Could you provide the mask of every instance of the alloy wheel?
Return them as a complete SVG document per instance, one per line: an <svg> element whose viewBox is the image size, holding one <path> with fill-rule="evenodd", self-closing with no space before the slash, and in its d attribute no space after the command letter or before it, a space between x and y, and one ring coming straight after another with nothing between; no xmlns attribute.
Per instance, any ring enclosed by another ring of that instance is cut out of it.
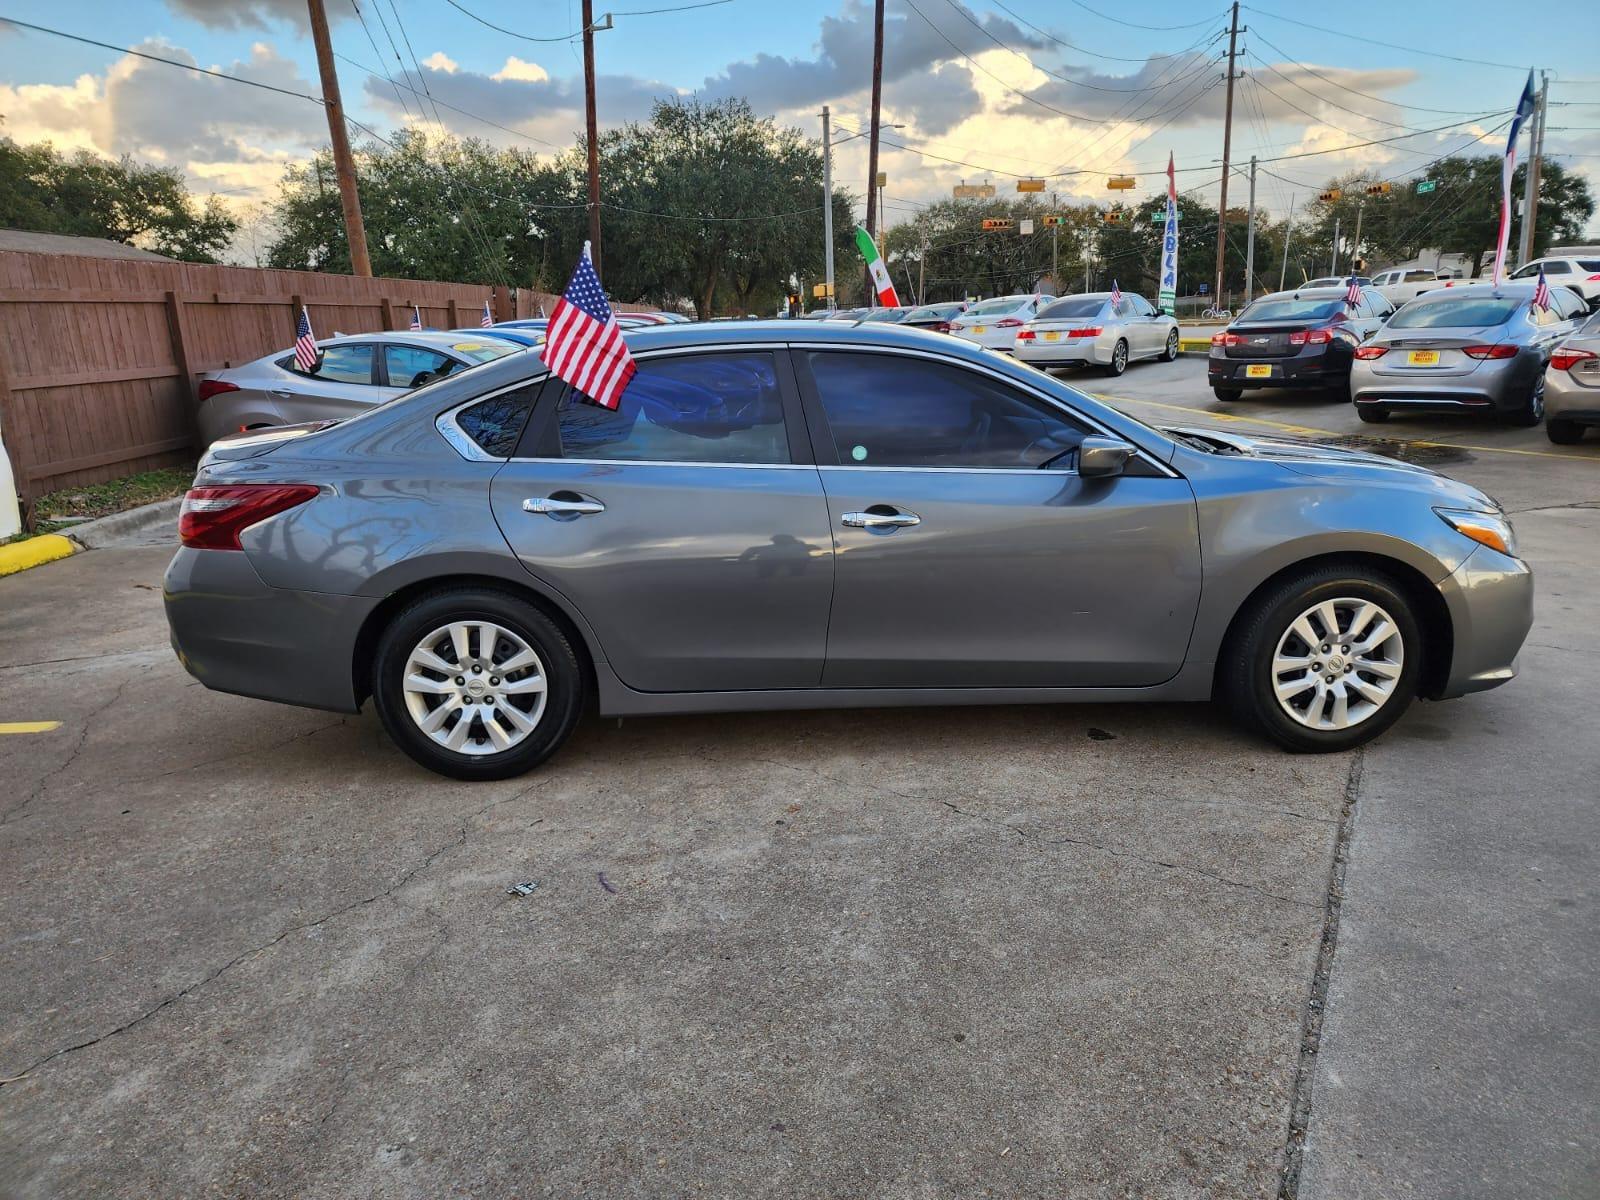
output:
<svg viewBox="0 0 1600 1200"><path fill-rule="evenodd" d="M439 626L420 640L408 655L402 684L405 706L417 728L439 746L463 755L480 756L500 753L521 744L538 725L546 709L548 686L544 665L529 643L510 629L488 621L474 620Z"/></svg>
<svg viewBox="0 0 1600 1200"><path fill-rule="evenodd" d="M1342 730L1364 723L1382 709L1396 690L1404 665L1404 647L1397 621L1378 604L1360 598L1340 598L1321 602L1301 613L1285 630L1276 647L1271 666L1271 683L1280 707L1296 723L1315 730Z"/></svg>

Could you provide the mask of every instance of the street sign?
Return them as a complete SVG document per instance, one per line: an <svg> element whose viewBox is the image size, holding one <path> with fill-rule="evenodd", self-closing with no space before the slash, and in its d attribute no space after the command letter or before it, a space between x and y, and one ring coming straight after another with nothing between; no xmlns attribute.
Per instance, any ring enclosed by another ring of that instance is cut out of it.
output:
<svg viewBox="0 0 1600 1200"><path fill-rule="evenodd" d="M1014 223L1012 219L991 218L982 220L982 229L986 231L1002 231L1009 230L1013 227Z"/></svg>
<svg viewBox="0 0 1600 1200"><path fill-rule="evenodd" d="M1416 186L1416 194L1423 194L1430 193L1436 190L1437 185L1436 181L1430 180L1420 180Z"/></svg>
<svg viewBox="0 0 1600 1200"><path fill-rule="evenodd" d="M1034 220L1025 218L1020 220L1018 231L1020 236L1026 236L1031 235L1034 231Z"/></svg>
<svg viewBox="0 0 1600 1200"><path fill-rule="evenodd" d="M953 199L992 199L995 195L995 187L991 184L973 185L959 184L952 187Z"/></svg>
<svg viewBox="0 0 1600 1200"><path fill-rule="evenodd" d="M1197 286L1197 293L1201 295L1205 295L1209 293L1210 289L1210 284L1202 283Z"/></svg>
<svg viewBox="0 0 1600 1200"><path fill-rule="evenodd" d="M1040 192L1044 192L1046 184L1044 179L1019 179L1017 185L1017 191L1021 193Z"/></svg>
<svg viewBox="0 0 1600 1200"><path fill-rule="evenodd" d="M1150 223L1162 226L1165 222L1165 214L1164 210L1159 210L1149 214ZM1182 212L1178 209L1175 214L1175 219L1181 220Z"/></svg>
<svg viewBox="0 0 1600 1200"><path fill-rule="evenodd" d="M1107 179L1106 187L1111 190L1132 190L1136 185L1136 179L1131 176L1112 176Z"/></svg>
<svg viewBox="0 0 1600 1200"><path fill-rule="evenodd" d="M830 294L831 290L830 285L823 283L818 283L813 286L812 293L815 298L824 298Z"/></svg>

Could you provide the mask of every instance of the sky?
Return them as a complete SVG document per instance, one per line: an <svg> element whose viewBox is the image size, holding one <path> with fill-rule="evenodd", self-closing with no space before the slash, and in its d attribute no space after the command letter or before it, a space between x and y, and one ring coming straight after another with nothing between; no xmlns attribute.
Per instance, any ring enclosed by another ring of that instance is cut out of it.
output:
<svg viewBox="0 0 1600 1200"><path fill-rule="evenodd" d="M904 222L959 183L989 182L1012 194L1018 177L1044 177L1063 202L1106 201L1109 174L1136 173L1134 200L1163 192L1167 154L1176 156L1179 188L1216 204L1222 156L1227 9L1217 0L887 0L883 97L885 189L889 223ZM1548 153L1587 175L1600 198L1600 61L1591 52L1600 22L1593 0L1542 0L1517 21L1498 0L1347 0L1336 6L1287 0L1242 5L1231 158L1242 171L1230 185L1230 206L1244 201L1248 158L1259 156L1258 202L1274 216L1307 202L1330 176L1357 170L1374 179L1408 178L1448 152L1502 153L1506 125L1530 66L1551 72ZM286 166L305 159L328 139L324 111L309 100L232 82L239 78L313 96L320 89L303 0L0 0L0 15L115 45L114 51L0 23L0 133L180 168L199 194L215 193L242 211L272 197ZM347 114L381 136L411 124L437 128L414 93L427 90L450 131L546 154L571 145L584 120L579 0L326 0ZM868 128L872 0L595 0L615 26L595 34L601 126L647 118L653 100L664 96L745 97L759 113L820 136L820 108L830 106L837 138ZM835 147L835 179L864 198L867 140L858 136ZM205 67L233 79L212 78L123 54L129 48Z"/></svg>

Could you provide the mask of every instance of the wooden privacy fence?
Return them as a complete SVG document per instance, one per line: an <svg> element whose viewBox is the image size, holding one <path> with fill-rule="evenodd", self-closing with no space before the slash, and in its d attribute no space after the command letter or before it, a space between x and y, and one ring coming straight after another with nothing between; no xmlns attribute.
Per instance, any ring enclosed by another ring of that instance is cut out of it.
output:
<svg viewBox="0 0 1600 1200"><path fill-rule="evenodd" d="M0 430L24 504L46 492L89 484L184 461L195 453L195 382L199 374L244 363L293 344L297 306L306 305L318 337L407 327L415 304L426 327L451 328L478 325L485 300L491 300L499 320L551 311L555 297L522 288L511 294L484 286L182 263L0 252Z"/></svg>

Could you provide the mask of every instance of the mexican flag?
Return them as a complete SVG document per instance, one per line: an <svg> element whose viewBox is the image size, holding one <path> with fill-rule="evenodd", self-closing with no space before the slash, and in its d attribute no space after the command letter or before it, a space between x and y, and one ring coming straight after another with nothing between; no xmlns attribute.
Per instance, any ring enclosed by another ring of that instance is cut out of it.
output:
<svg viewBox="0 0 1600 1200"><path fill-rule="evenodd" d="M897 294L886 267L871 236L863 227L857 226L855 232L856 244L865 261L877 295L877 304L886 307L898 307L899 303Z"/></svg>

